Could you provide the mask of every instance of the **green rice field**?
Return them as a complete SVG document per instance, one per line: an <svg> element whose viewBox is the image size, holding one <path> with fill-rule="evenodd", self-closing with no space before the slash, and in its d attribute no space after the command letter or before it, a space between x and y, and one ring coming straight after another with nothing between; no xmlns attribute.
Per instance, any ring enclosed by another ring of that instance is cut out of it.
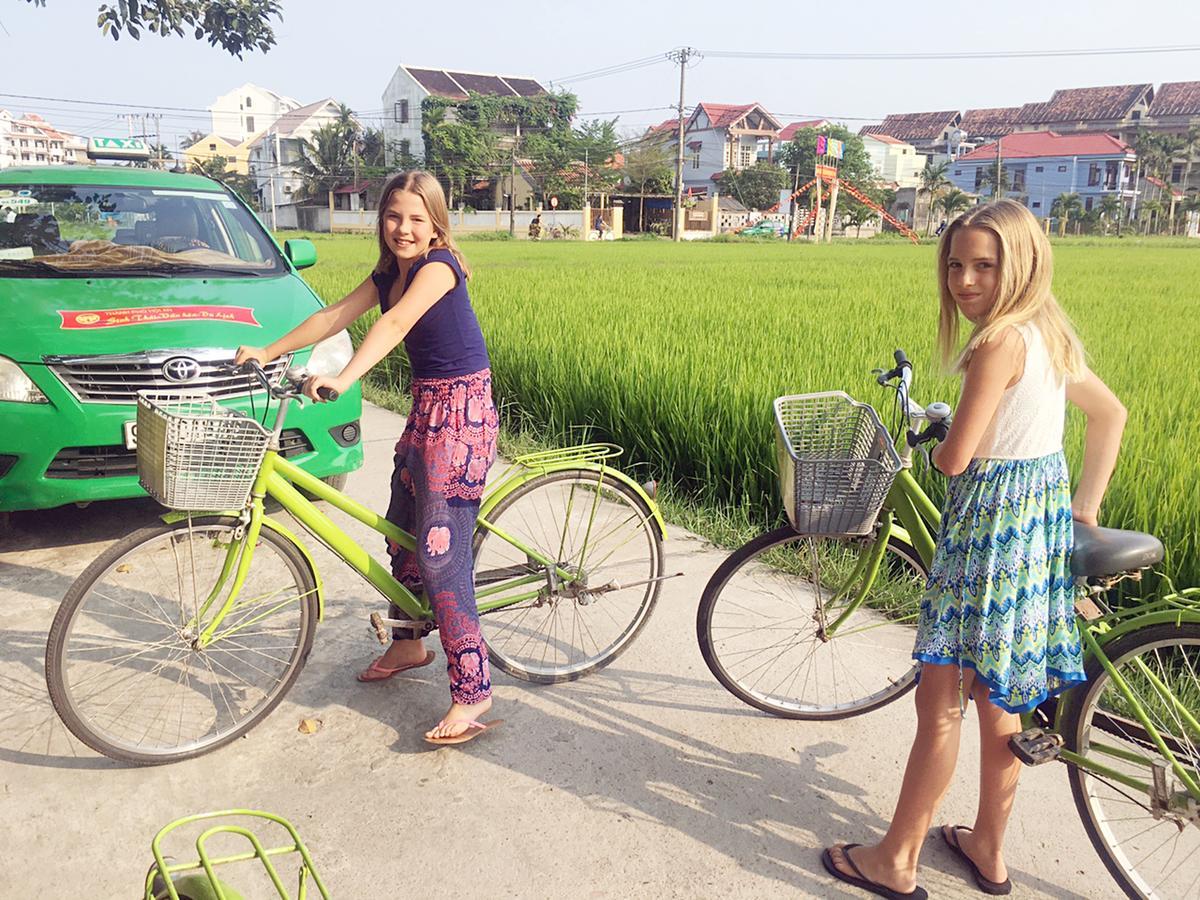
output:
<svg viewBox="0 0 1200 900"><path fill-rule="evenodd" d="M937 307L933 247L879 241L826 245L749 243L675 244L663 241L592 244L467 241L462 246L474 273L470 290L492 355L496 397L508 426L553 441L611 440L626 447L640 477L660 477L704 505L748 510L755 521L775 522L780 515L774 468L771 400L780 394L839 389L884 411L889 398L869 374L873 367L890 365L892 349L903 346L916 366L915 399L956 401L957 380L938 374L934 354ZM1169 551L1164 570L1181 585L1200 584L1200 452L1196 441L1200 418L1200 241L1108 241L1057 243L1055 290L1083 337L1093 367L1131 411L1122 454L1102 515L1102 524L1146 530L1161 536ZM315 236L320 262L304 275L325 300L336 300L366 276L377 254L373 237ZM404 353L400 350L372 374L381 387L403 388ZM1080 467L1083 422L1072 413L1066 450L1073 469ZM920 480L938 496L937 475L922 471Z"/></svg>

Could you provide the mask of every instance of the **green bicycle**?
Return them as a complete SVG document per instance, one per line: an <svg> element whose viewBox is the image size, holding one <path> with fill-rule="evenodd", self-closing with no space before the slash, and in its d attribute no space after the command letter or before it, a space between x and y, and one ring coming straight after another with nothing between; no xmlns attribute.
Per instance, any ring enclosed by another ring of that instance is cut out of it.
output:
<svg viewBox="0 0 1200 900"><path fill-rule="evenodd" d="M252 729L281 701L302 670L324 611L325 589L312 556L299 537L263 509L269 497L403 613L404 619L371 618L381 642L393 623L426 635L435 628L427 598L417 597L300 492L314 496L409 550L416 548L413 535L282 458L278 450L289 404L299 396L305 372L289 372L275 385L255 362L237 370L254 377L278 404L272 429L220 406L203 394L140 395L138 413L139 473L149 493L175 511L111 546L85 569L65 595L49 632L45 661L46 682L56 711L69 730L89 747L111 758L135 764L159 764L195 757L228 743ZM495 480L481 503L474 539L475 577L484 638L495 666L519 678L543 684L572 680L601 668L626 649L646 623L662 586L664 522L649 492L609 464L620 448L596 444L521 456Z"/></svg>
<svg viewBox="0 0 1200 900"><path fill-rule="evenodd" d="M697 616L698 641L706 664L724 687L747 704L780 717L829 721L869 712L895 700L914 687L918 669L911 657L921 600L941 514L911 474L914 448L943 434L951 409L941 402L924 407L911 400L912 366L900 350L893 369L877 372L879 383L895 391L897 415L893 438L872 408L841 394L806 395L776 400L782 488L792 524L763 534L734 552L716 571L703 592ZM1066 763L1075 804L1094 847L1118 885L1132 898L1200 897L1200 588L1113 606L1105 600L1118 581L1136 578L1163 558L1162 544L1149 534L1077 525L1072 570L1082 589L1077 607L1087 681L1023 717L1023 731L1009 745L1025 764ZM928 423L919 435L913 425Z"/></svg>

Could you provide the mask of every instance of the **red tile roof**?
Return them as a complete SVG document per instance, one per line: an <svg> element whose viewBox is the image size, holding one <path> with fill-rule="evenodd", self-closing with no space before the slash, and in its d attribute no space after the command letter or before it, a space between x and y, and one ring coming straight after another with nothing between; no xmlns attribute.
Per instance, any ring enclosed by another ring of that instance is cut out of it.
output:
<svg viewBox="0 0 1200 900"><path fill-rule="evenodd" d="M1001 108L982 108L966 110L963 114L959 127L966 132L968 140L977 136L990 136L1009 133L1015 129L1015 125L1023 107L1003 107Z"/></svg>
<svg viewBox="0 0 1200 900"><path fill-rule="evenodd" d="M653 126L648 130L650 133L654 133L668 131L677 131L679 124L679 119L675 118L671 118L657 125Z"/></svg>
<svg viewBox="0 0 1200 900"><path fill-rule="evenodd" d="M902 114L890 114L878 125L863 126L859 134L886 134L906 141L921 140L938 140L946 128L957 123L959 118L959 112L952 110Z"/></svg>
<svg viewBox="0 0 1200 900"><path fill-rule="evenodd" d="M1146 83L1056 90L1048 102L1028 104L1022 107L1018 120L1021 124L1031 124L1122 119L1128 116L1133 106L1146 96L1153 97L1153 85Z"/></svg>
<svg viewBox="0 0 1200 900"><path fill-rule="evenodd" d="M1083 133L1062 135L1052 131L1018 132L1002 138L1000 150L1003 159L1100 155L1111 156L1131 154L1133 150L1109 134L1087 134ZM994 160L996 156L996 143L990 143L960 157L960 161Z"/></svg>
<svg viewBox="0 0 1200 900"><path fill-rule="evenodd" d="M778 130L780 125L758 102L740 105L705 103L698 103L697 110L702 110L709 120L713 128L729 128L744 116L756 109Z"/></svg>
<svg viewBox="0 0 1200 900"><path fill-rule="evenodd" d="M824 119L812 119L808 120L798 121L789 124L780 131L779 137L781 141L792 141L797 131L808 128L818 129L828 127L831 123Z"/></svg>
<svg viewBox="0 0 1200 900"><path fill-rule="evenodd" d="M903 145L907 143L892 136L887 134L873 133L864 135L864 137L869 137L877 141L890 144L899 145Z"/></svg>
<svg viewBox="0 0 1200 900"><path fill-rule="evenodd" d="M1156 94L1149 110L1150 116L1193 116L1200 115L1200 81L1163 83Z"/></svg>

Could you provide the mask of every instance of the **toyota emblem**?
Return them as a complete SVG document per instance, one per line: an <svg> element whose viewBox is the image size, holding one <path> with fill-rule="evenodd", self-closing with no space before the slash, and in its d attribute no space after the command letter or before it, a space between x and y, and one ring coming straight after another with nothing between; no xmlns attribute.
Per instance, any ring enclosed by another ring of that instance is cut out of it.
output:
<svg viewBox="0 0 1200 900"><path fill-rule="evenodd" d="M178 355L167 360L162 365L163 376L169 381L176 383L184 383L192 381L200 375L201 371L200 364L192 358Z"/></svg>

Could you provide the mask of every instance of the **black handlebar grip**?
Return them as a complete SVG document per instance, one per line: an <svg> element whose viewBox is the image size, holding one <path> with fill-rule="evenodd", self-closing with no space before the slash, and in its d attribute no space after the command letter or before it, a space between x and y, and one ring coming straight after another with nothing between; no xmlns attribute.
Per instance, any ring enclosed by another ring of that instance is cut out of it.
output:
<svg viewBox="0 0 1200 900"><path fill-rule="evenodd" d="M340 396L339 392L331 388L325 387L319 387L316 392L321 399L329 402L336 401Z"/></svg>
<svg viewBox="0 0 1200 900"><path fill-rule="evenodd" d="M894 352L894 358L898 368L907 367L911 368L911 364L908 359L905 353L902 349L896 349Z"/></svg>

